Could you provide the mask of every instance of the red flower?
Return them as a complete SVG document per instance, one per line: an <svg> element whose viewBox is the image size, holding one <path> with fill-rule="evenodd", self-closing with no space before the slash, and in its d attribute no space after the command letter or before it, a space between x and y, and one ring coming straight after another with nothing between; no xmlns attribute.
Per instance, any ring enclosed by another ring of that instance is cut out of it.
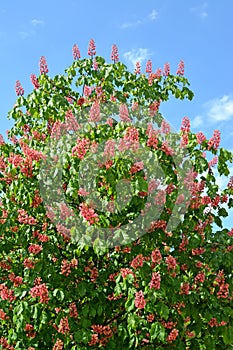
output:
<svg viewBox="0 0 233 350"><path fill-rule="evenodd" d="M140 62L136 62L135 74L140 74L141 72L141 67Z"/></svg>
<svg viewBox="0 0 233 350"><path fill-rule="evenodd" d="M77 105L82 106L84 104L85 100L82 96L81 98L78 99L77 104Z"/></svg>
<svg viewBox="0 0 233 350"><path fill-rule="evenodd" d="M185 61L181 60L178 65L178 68L176 74L179 75L184 75L184 62Z"/></svg>
<svg viewBox="0 0 233 350"><path fill-rule="evenodd" d="M151 72L152 74L152 61L150 60L148 60L146 64L146 73L150 74Z"/></svg>
<svg viewBox="0 0 233 350"><path fill-rule="evenodd" d="M88 50L88 55L92 57L93 56L96 54L96 48L95 43L93 39L91 39L89 43Z"/></svg>
<svg viewBox="0 0 233 350"><path fill-rule="evenodd" d="M208 149L209 151L211 147L212 148L216 150L219 147L220 143L220 131L218 130L214 130L214 132L212 138L210 138L210 140L208 142Z"/></svg>
<svg viewBox="0 0 233 350"><path fill-rule="evenodd" d="M146 303L146 301L145 301L143 292L141 290L138 292L136 292L135 300L135 304L136 308L143 309L145 307Z"/></svg>
<svg viewBox="0 0 233 350"><path fill-rule="evenodd" d="M150 289L154 288L156 289L160 289L160 287L161 277L159 272L153 272L152 274L152 278L150 284Z"/></svg>
<svg viewBox="0 0 233 350"><path fill-rule="evenodd" d="M163 75L168 76L170 73L170 64L169 63L165 63L163 73Z"/></svg>
<svg viewBox="0 0 233 350"><path fill-rule="evenodd" d="M35 89L39 88L40 86L38 81L35 75L36 74L31 74L30 78L32 83L33 84Z"/></svg>
<svg viewBox="0 0 233 350"><path fill-rule="evenodd" d="M112 47L111 56L111 60L115 61L113 62L115 63L119 61L119 57L117 45L116 47L115 43Z"/></svg>
<svg viewBox="0 0 233 350"><path fill-rule="evenodd" d="M24 94L24 90L19 80L17 80L15 86L16 95L19 96L25 95Z"/></svg>
<svg viewBox="0 0 233 350"><path fill-rule="evenodd" d="M41 76L43 74L49 73L48 72L48 68L47 64L46 59L43 55L40 59L39 65L40 71Z"/></svg>
<svg viewBox="0 0 233 350"><path fill-rule="evenodd" d="M179 332L180 331L174 328L169 334L167 338L167 341L170 342L174 341L177 337Z"/></svg>
<svg viewBox="0 0 233 350"><path fill-rule="evenodd" d="M80 52L78 46L75 44L74 43L72 50L74 60L76 60L80 58L81 56L80 57Z"/></svg>

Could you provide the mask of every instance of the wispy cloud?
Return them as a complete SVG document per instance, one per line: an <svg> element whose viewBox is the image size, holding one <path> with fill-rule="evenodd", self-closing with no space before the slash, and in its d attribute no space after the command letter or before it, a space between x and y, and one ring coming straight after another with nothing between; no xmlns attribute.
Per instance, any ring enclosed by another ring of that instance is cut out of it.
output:
<svg viewBox="0 0 233 350"><path fill-rule="evenodd" d="M137 27L139 25L143 23L143 21L141 20L137 20L130 22L126 22L121 25L121 29L125 29L133 27Z"/></svg>
<svg viewBox="0 0 233 350"><path fill-rule="evenodd" d="M200 5L201 6L195 7L193 7L189 10L193 13L200 18L204 20L205 19L208 17L208 11L207 13L208 4L209 3L205 2Z"/></svg>
<svg viewBox="0 0 233 350"><path fill-rule="evenodd" d="M139 26L140 25L148 23L154 21L158 18L158 13L154 8L146 17L138 18L132 21L124 22L126 23L121 24L120 28L123 29L125 29Z"/></svg>
<svg viewBox="0 0 233 350"><path fill-rule="evenodd" d="M33 26L37 26L44 25L44 21L40 19L33 19L32 18L31 23Z"/></svg>
<svg viewBox="0 0 233 350"><path fill-rule="evenodd" d="M149 20L153 21L157 19L158 15L158 13L154 8L148 16Z"/></svg>
<svg viewBox="0 0 233 350"><path fill-rule="evenodd" d="M197 115L192 121L192 127L197 128L203 124L203 117L199 115Z"/></svg>
<svg viewBox="0 0 233 350"><path fill-rule="evenodd" d="M123 57L134 66L135 66L136 62L139 61L141 63L149 58L150 54L151 55L148 49L146 48L139 48L138 50L134 49L123 54Z"/></svg>
<svg viewBox="0 0 233 350"><path fill-rule="evenodd" d="M211 123L216 123L223 122L231 120L233 120L233 97L232 97L228 95L224 95L223 97L210 100L203 104L203 108L204 110L203 114L199 115L196 116L192 121L192 125L195 129L196 128L204 124L204 122L206 119Z"/></svg>
<svg viewBox="0 0 233 350"><path fill-rule="evenodd" d="M24 40L28 38L30 35L30 33L25 31L20 31L17 33L20 38L20 39Z"/></svg>
<svg viewBox="0 0 233 350"><path fill-rule="evenodd" d="M232 119L233 119L233 98L227 95L225 95L221 98L217 98L207 102L205 105L208 111L208 116L210 120L214 122L225 121Z"/></svg>

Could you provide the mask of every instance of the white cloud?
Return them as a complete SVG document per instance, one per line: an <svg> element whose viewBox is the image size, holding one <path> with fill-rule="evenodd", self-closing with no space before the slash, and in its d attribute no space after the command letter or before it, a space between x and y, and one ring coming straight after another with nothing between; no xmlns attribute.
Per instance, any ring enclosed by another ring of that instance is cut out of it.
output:
<svg viewBox="0 0 233 350"><path fill-rule="evenodd" d="M224 95L223 97L210 100L203 104L203 107L204 111L202 115L197 115L192 121L192 125L194 128L198 128L200 126L204 124L204 120L206 120L210 123L216 123L223 122L231 120L233 120L233 97L232 97L228 95Z"/></svg>
<svg viewBox="0 0 233 350"><path fill-rule="evenodd" d="M20 38L20 39L24 40L30 36L29 32L21 31L17 33Z"/></svg>
<svg viewBox="0 0 233 350"><path fill-rule="evenodd" d="M154 8L148 16L148 18L152 21L156 20L158 16L158 13Z"/></svg>
<svg viewBox="0 0 233 350"><path fill-rule="evenodd" d="M143 21L141 20L137 20L135 21L123 23L121 26L121 29L126 29L131 27L135 27L143 23Z"/></svg>
<svg viewBox="0 0 233 350"><path fill-rule="evenodd" d="M39 19L32 19L31 22L32 25L35 26L44 25L44 21Z"/></svg>
<svg viewBox="0 0 233 350"><path fill-rule="evenodd" d="M211 121L216 122L229 120L233 118L233 98L225 94L222 98L218 98L208 101L205 105L208 111L207 114L210 120Z"/></svg>
<svg viewBox="0 0 233 350"><path fill-rule="evenodd" d="M205 19L208 17L207 6L208 8L208 4L209 3L205 2L204 3L197 7L194 7L190 9L195 15L204 20Z"/></svg>
<svg viewBox="0 0 233 350"><path fill-rule="evenodd" d="M148 49L146 48L139 48L138 50L134 49L123 54L123 57L128 61L134 66L135 66L136 62L139 61L141 63L149 58L150 54Z"/></svg>
<svg viewBox="0 0 233 350"><path fill-rule="evenodd" d="M145 24L149 22L154 21L156 20L158 16L158 12L154 9L148 14L149 15L140 19L137 19L133 21L129 21L122 24L121 24L120 28L123 29L125 29L139 26L140 25Z"/></svg>
<svg viewBox="0 0 233 350"><path fill-rule="evenodd" d="M197 115L191 122L192 127L197 128L203 124L203 120L202 116Z"/></svg>

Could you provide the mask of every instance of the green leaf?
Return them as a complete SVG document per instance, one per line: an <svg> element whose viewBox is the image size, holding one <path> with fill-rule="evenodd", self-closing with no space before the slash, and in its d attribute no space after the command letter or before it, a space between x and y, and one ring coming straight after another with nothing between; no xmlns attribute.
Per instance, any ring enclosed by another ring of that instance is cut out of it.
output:
<svg viewBox="0 0 233 350"><path fill-rule="evenodd" d="M224 327L223 334L223 338L225 345L232 345L233 343L233 328L232 326L230 327Z"/></svg>

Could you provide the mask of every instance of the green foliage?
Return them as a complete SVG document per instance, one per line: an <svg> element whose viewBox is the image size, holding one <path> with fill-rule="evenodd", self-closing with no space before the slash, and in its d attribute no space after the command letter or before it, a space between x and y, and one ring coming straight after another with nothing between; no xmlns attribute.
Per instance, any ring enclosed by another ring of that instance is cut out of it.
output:
<svg viewBox="0 0 233 350"><path fill-rule="evenodd" d="M2 348L23 349L110 349L230 349L233 342L232 281L233 233L222 226L222 220L233 205L233 191L231 185L220 191L215 177L203 151L218 157L217 171L219 175L229 175L228 163L233 161L232 154L225 149L210 145L210 140L199 141L199 137L191 132L188 119L184 119L179 133L166 129L167 125L159 111L159 104L173 96L178 99L194 98L187 79L183 75L161 74L137 74L129 72L122 62L107 63L99 56L74 61L64 74L52 78L45 74L38 75L38 87L26 97L20 95L8 116L16 121L8 135L10 142L0 141L0 187L1 191L0 226L0 344ZM115 141L114 153L105 157L106 145L109 140ZM101 109L95 120L90 120L95 102ZM124 121L119 112L122 105L129 115ZM59 207L61 197L65 200L63 207ZM220 228L215 233L213 223ZM93 68L94 58L98 68ZM85 86L90 88L85 96Z"/></svg>

